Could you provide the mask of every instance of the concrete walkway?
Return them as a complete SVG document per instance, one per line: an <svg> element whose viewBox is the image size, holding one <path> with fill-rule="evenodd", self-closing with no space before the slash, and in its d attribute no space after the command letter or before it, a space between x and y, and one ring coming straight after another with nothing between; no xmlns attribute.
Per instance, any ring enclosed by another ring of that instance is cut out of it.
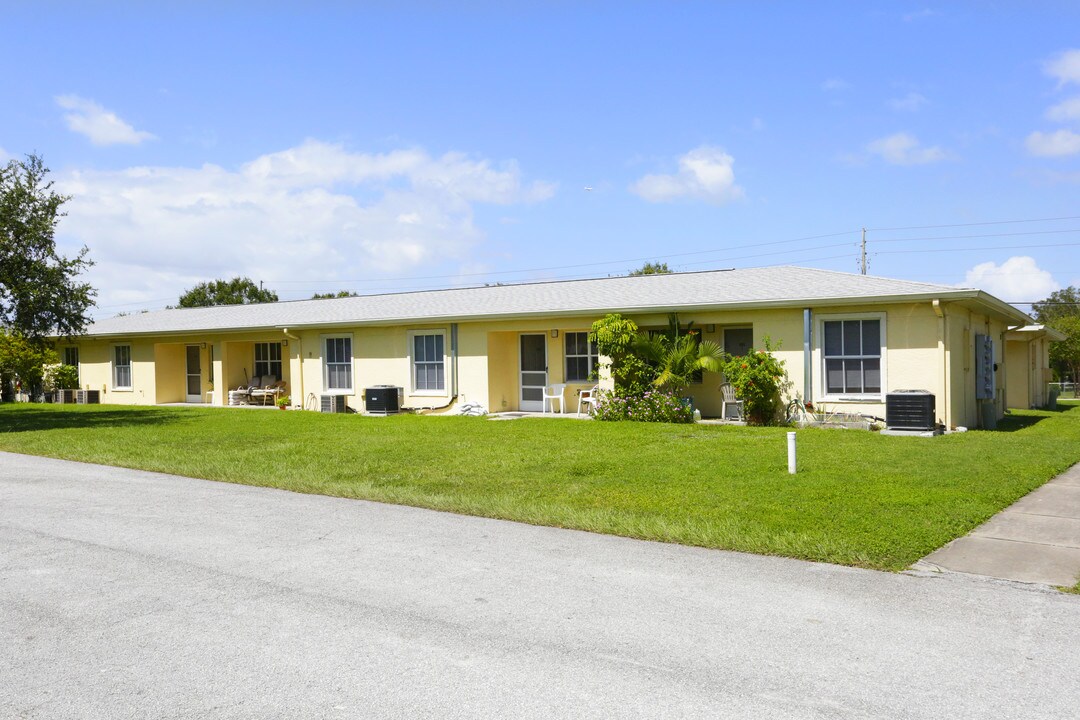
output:
<svg viewBox="0 0 1080 720"><path fill-rule="evenodd" d="M1019 500L964 537L957 539L913 565L914 570L956 572L1008 580L1059 586L1073 586L1080 578L1080 463L1048 483Z"/></svg>

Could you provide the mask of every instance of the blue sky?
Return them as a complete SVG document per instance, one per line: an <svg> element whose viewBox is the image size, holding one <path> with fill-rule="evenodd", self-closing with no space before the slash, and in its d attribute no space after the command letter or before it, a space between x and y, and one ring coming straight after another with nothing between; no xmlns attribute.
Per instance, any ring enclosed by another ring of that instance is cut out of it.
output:
<svg viewBox="0 0 1080 720"><path fill-rule="evenodd" d="M954 4L885 3L535 4L337 4L301 12L280 4L3 3L0 157L43 154L61 189L74 195L58 236L63 247L89 246L102 316L164 306L197 282L239 274L263 281L285 300L338 289L371 292L621 274L652 258L684 270L789 264L857 272L859 230L867 226L871 274L983 288L1009 301L1031 301L1080 280L1080 10L1076 3Z"/></svg>

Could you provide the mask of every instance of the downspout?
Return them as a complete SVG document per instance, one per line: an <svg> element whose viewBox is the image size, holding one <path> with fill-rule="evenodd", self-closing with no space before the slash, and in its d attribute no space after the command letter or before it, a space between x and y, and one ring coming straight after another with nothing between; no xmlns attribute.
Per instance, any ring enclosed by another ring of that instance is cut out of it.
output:
<svg viewBox="0 0 1080 720"><path fill-rule="evenodd" d="M812 389L813 385L812 377L813 373L812 350L812 312L810 308L804 308L803 326L804 336L803 340L804 362L804 390L803 403L809 403L813 401Z"/></svg>
<svg viewBox="0 0 1080 720"><path fill-rule="evenodd" d="M951 393L950 389L951 379L948 362L948 326L944 306L939 299L934 299L932 303L933 309L938 319L938 341L941 360L941 374L942 402L944 409L944 423L947 429L952 427L952 410L950 400Z"/></svg>
<svg viewBox="0 0 1080 720"><path fill-rule="evenodd" d="M420 413L425 414L429 414L449 408L454 405L458 398L458 325L451 322L450 329L451 375L451 392L449 401L442 406L426 408L408 408Z"/></svg>
<svg viewBox="0 0 1080 720"><path fill-rule="evenodd" d="M306 397L304 393L304 381L303 362L302 339L298 336L291 334L287 328L283 328L283 334L290 339L296 341L299 361L299 371L300 407L304 409L306 402ZM297 404L294 399L294 406Z"/></svg>
<svg viewBox="0 0 1080 720"><path fill-rule="evenodd" d="M459 393L458 382L458 327L457 323L451 323L450 328L450 340L452 361L451 366L451 394L452 400L457 398Z"/></svg>

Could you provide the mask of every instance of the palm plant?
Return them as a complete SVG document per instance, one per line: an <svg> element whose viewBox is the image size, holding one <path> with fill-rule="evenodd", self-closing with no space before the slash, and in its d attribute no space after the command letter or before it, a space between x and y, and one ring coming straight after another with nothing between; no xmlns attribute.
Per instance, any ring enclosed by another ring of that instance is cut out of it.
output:
<svg viewBox="0 0 1080 720"><path fill-rule="evenodd" d="M688 325L684 332L679 326L677 315L669 315L669 326L666 332L649 334L641 332L635 340L633 346L635 353L656 369L657 373L653 386L677 394L694 382L699 372L706 370L717 372L721 370L723 351L716 342L700 339L700 335Z"/></svg>

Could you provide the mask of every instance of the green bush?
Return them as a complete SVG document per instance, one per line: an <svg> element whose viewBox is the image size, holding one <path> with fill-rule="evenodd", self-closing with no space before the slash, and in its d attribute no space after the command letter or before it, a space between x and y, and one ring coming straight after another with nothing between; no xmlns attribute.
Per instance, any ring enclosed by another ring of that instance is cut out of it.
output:
<svg viewBox="0 0 1080 720"><path fill-rule="evenodd" d="M726 381L732 385L738 398L743 401L744 414L749 424L760 425L773 425L779 423L783 408L782 394L789 389L790 385L784 365L784 361L777 359L772 353L773 348L768 337L764 337L764 349L751 350L746 356L729 356L723 365L723 373Z"/></svg>
<svg viewBox="0 0 1080 720"><path fill-rule="evenodd" d="M689 423L693 422L693 411L691 406L675 395L662 391L647 391L641 395L621 395L605 392L601 393L591 415L599 420L614 421Z"/></svg>

